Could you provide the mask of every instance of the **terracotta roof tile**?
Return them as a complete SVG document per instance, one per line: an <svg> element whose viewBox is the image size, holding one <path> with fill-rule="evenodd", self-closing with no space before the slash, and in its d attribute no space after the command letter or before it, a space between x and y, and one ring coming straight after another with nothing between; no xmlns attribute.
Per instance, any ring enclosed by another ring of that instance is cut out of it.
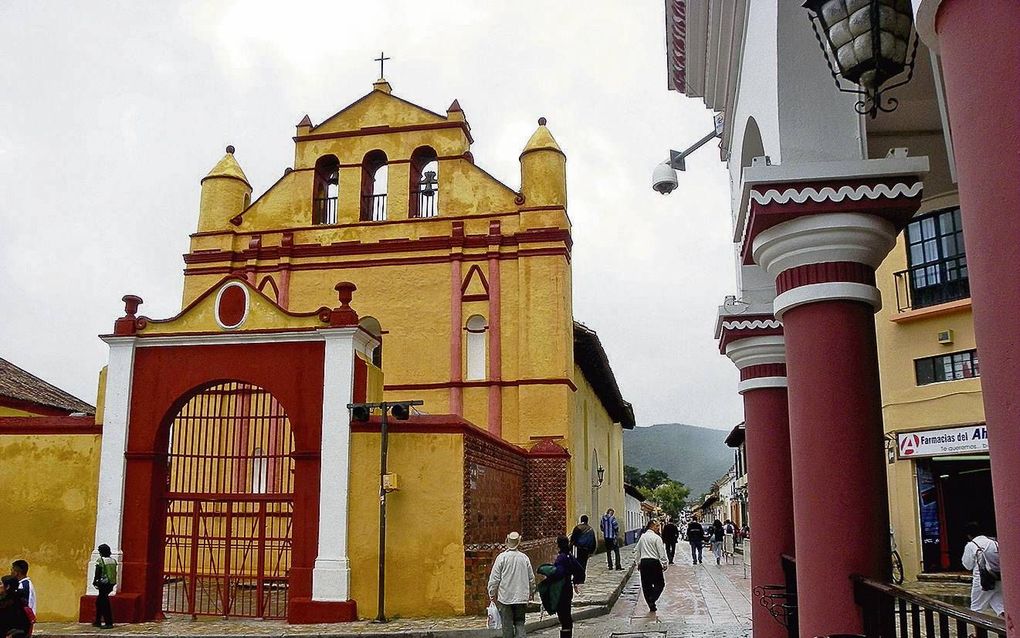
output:
<svg viewBox="0 0 1020 638"><path fill-rule="evenodd" d="M95 407L27 372L4 359L0 358L0 397L8 398L44 406L66 410L70 412L81 412L87 414L95 414Z"/></svg>

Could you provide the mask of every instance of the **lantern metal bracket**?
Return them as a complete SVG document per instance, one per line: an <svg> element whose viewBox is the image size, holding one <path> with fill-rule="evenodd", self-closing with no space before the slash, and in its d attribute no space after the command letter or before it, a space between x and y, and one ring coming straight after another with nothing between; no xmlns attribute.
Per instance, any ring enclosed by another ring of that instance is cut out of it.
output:
<svg viewBox="0 0 1020 638"><path fill-rule="evenodd" d="M893 111L898 107L899 101L894 97L883 95L888 91L907 84L912 78L914 70L919 40L918 34L912 28L913 43L909 60L905 65L906 78L895 84L877 88L874 93L862 88L847 88L841 83L839 75L834 66L831 58L830 51L834 52L836 48L826 32L825 41L829 44L827 48L820 32L825 31L818 23L816 14L808 13L814 34L825 59L836 88L841 92L862 96L856 103L854 107L856 112L862 115L868 114L871 119L876 118L879 111L887 113ZM873 24L873 34L872 39L874 48L880 46L879 41L877 24ZM878 11L872 11L872 17L873 23L877 22Z"/></svg>

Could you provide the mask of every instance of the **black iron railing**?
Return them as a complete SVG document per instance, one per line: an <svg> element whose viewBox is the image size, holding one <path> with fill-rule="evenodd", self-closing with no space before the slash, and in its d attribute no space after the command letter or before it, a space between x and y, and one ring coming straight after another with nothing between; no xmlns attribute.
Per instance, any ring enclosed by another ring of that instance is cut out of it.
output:
<svg viewBox="0 0 1020 638"><path fill-rule="evenodd" d="M437 191L432 187L422 186L411 192L410 196L417 199L417 207L413 216L419 218L429 218L438 216L437 203Z"/></svg>
<svg viewBox="0 0 1020 638"><path fill-rule="evenodd" d="M919 595L892 584L856 577L854 581L854 593L857 604L861 607L865 634L869 638L988 638L992 636L1007 637L1004 621L993 617L952 606L937 600Z"/></svg>
<svg viewBox="0 0 1020 638"><path fill-rule="evenodd" d="M337 197L327 197L323 198L316 198L314 201L314 208L313 223L325 225L337 223Z"/></svg>
<svg viewBox="0 0 1020 638"><path fill-rule="evenodd" d="M783 555L781 559L784 576L784 584L768 584L756 586L752 592L754 597L758 599L758 603L767 609L769 613L774 619L785 627L790 638L798 638L799 627L797 609L796 568L794 557Z"/></svg>
<svg viewBox="0 0 1020 638"><path fill-rule="evenodd" d="M374 195L366 195L362 197L361 217L361 221L386 221L386 194L376 194Z"/></svg>
<svg viewBox="0 0 1020 638"><path fill-rule="evenodd" d="M966 258L961 256L922 266L917 266L895 273L897 305L899 312L927 307L970 297L969 282L967 272Z"/></svg>

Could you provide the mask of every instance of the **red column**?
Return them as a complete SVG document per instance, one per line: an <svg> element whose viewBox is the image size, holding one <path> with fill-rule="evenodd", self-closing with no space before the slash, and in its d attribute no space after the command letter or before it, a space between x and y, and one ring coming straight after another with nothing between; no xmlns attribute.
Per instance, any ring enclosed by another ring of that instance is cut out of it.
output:
<svg viewBox="0 0 1020 638"><path fill-rule="evenodd" d="M1015 334L1020 301L1016 272L1020 259L1020 92L1020 49L1014 40L1020 27L1020 4L1013 0L943 0L938 11L936 24L954 146L972 296L976 337L981 364L983 398L989 441L998 538L1000 543L1008 635L1017 636L1013 618L1020 603L1020 463L1020 404L1015 386L1020 375L1020 343Z"/></svg>
<svg viewBox="0 0 1020 638"><path fill-rule="evenodd" d="M789 419L786 388L778 387L749 390L743 394L746 438L752 552L751 571L752 590L761 585L783 585L784 577L780 556L794 554L793 500L791 480ZM759 638L787 638L786 628L773 619L767 609L755 600L752 615L754 635Z"/></svg>
<svg viewBox="0 0 1020 638"><path fill-rule="evenodd" d="M879 374L873 312L882 303L873 272L896 242L897 225L877 214L857 212L887 199L900 224L910 209L916 210L916 199L894 204L905 188L846 185L857 197L840 196L841 185L814 184L807 188L784 190L770 189L754 201L763 206L777 206L784 217L753 234L751 250L754 261L776 278L775 315L783 324L786 345L799 628L801 636L863 633L862 615L853 597L853 576L884 580L889 576L889 532ZM812 206L805 211L796 201Z"/></svg>
<svg viewBox="0 0 1020 638"><path fill-rule="evenodd" d="M783 315L787 343L793 486L797 557L798 607L802 635L813 636L840 633L862 633L861 616L852 596L852 574L885 581L890 571L889 562L887 492L882 452L883 433L873 307L856 301L823 301L793 308Z"/></svg>
<svg viewBox="0 0 1020 638"><path fill-rule="evenodd" d="M720 348L740 370L739 392L743 395L752 555L751 562L751 585L756 599L762 594L776 594L774 590L758 590L764 586L782 586L785 582L781 555L794 555L794 509L791 479L790 438L783 326L770 314L720 316ZM752 604L752 626L756 638L788 638L787 630L757 599Z"/></svg>

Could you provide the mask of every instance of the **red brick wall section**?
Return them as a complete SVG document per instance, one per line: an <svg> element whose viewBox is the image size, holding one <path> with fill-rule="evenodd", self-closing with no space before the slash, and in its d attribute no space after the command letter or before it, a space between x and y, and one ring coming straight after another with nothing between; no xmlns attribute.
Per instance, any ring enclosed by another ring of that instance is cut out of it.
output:
<svg viewBox="0 0 1020 638"><path fill-rule="evenodd" d="M567 511L567 465L569 458L569 453L552 441L546 440L537 444L530 452L527 461L527 472L525 484L524 512L525 538L555 538L565 532L567 525L566 517Z"/></svg>
<svg viewBox="0 0 1020 638"><path fill-rule="evenodd" d="M465 452L463 484L465 519L465 607L468 614L483 613L488 603L487 582L494 558L502 550L505 537L511 531L521 531L522 501L526 468L526 459L523 451L516 453L482 436L465 432L464 444Z"/></svg>

